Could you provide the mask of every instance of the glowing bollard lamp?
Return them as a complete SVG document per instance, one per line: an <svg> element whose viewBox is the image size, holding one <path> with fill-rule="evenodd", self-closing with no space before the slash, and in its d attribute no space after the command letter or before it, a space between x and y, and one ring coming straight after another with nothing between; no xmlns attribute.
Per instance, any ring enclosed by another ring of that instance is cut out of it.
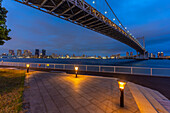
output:
<svg viewBox="0 0 170 113"><path fill-rule="evenodd" d="M124 107L124 87L125 89L126 82L122 81L118 81L120 92L121 93L120 98L120 107Z"/></svg>
<svg viewBox="0 0 170 113"><path fill-rule="evenodd" d="M77 77L78 67L75 67L76 79Z"/></svg>
<svg viewBox="0 0 170 113"><path fill-rule="evenodd" d="M26 65L27 69L27 73L29 73L29 70L30 64L28 64Z"/></svg>

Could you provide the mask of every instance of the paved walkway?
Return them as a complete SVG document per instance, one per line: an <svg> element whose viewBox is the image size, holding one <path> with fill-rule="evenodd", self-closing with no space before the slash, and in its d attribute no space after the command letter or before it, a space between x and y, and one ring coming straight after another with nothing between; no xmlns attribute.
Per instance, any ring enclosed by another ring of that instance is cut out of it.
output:
<svg viewBox="0 0 170 113"><path fill-rule="evenodd" d="M113 79L109 79L105 78L92 76L78 75L78 78L75 78L75 75L63 73L59 73L37 72L33 72L32 74L28 75L25 84L27 87L24 93L24 101L29 104L29 108L30 108L28 112L35 113L139 113L139 110L135 102L133 97L130 92L129 88L126 85L125 90L125 107L120 109L119 104L119 98L120 96L117 81Z"/></svg>

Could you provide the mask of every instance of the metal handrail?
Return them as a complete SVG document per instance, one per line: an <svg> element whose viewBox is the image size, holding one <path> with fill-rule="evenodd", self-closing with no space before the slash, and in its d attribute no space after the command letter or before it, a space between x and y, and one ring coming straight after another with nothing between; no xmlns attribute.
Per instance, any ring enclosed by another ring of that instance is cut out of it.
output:
<svg viewBox="0 0 170 113"><path fill-rule="evenodd" d="M130 74L145 75L149 75L153 76L154 75L159 75L156 73L157 74L153 74L153 70L165 70L169 71L170 69L170 68L154 68L144 67L140 67L124 66L114 66L98 65L90 65L74 64L64 64L48 63L35 63L19 62L0 62L0 65L19 66L17 67L26 67L26 64L30 64L30 67L41 68L57 69L68 70L73 70L71 69L70 69L66 66L73 66L71 67L79 66L81 67L82 66L85 68L83 69L79 69L82 70L86 71L101 72L118 73ZM140 69L142 70L143 68L143 72L137 72L133 70L136 69ZM130 70L128 72L127 70L123 72L119 71L119 69L126 69ZM57 66L63 66L61 67L55 67ZM96 67L96 69L95 69L91 67ZM108 70L107 70L103 68L108 68ZM147 71L146 73L146 70L149 70L149 72ZM41 64L41 66L38 65ZM49 64L49 66L46 65ZM32 66L35 65L37 66ZM50 66L52 65L53 67ZM112 68L114 69L109 69Z"/></svg>
<svg viewBox="0 0 170 113"><path fill-rule="evenodd" d="M17 63L24 64L37 64L35 65L40 64L44 64L55 65L53 64L58 65L73 65L82 66L86 66L85 64L64 64L60 63L62 64L52 63L36 63L22 62L2 62L5 63L12 63L19 64ZM116 66L115 67L125 68L132 68L130 67L135 68L148 69L152 69L148 67L140 67L126 66ZM100 65L86 65L88 66L95 67L96 66L97 67L101 66L102 67L113 67L114 66ZM154 69L166 69L170 70L170 68L151 68ZM1 61L0 64L2 63Z"/></svg>

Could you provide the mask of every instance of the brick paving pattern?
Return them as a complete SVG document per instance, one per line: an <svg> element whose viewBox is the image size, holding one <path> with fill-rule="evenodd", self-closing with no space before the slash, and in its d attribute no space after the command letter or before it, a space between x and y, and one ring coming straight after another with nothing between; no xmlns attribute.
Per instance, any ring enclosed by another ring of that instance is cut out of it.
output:
<svg viewBox="0 0 170 113"><path fill-rule="evenodd" d="M125 107L120 109L119 105L119 101L120 93L118 87L117 81L114 79L110 79L99 77L82 75L78 75L78 78L75 78L75 75L71 74L61 73L37 72L32 72L34 73L30 74L26 77L26 81L25 83L28 88L25 89L24 94L24 101L28 103L30 108L28 112L35 113L138 113L140 112L135 102L133 97L130 92L129 88L126 85L125 90Z"/></svg>

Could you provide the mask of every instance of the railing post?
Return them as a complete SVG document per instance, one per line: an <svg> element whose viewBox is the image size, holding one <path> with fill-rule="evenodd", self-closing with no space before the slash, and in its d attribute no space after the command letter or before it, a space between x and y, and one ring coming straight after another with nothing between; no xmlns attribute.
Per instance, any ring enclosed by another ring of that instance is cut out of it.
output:
<svg viewBox="0 0 170 113"><path fill-rule="evenodd" d="M101 70L99 65L99 67L99 73Z"/></svg>
<svg viewBox="0 0 170 113"><path fill-rule="evenodd" d="M152 77L152 68L150 68L150 73Z"/></svg>
<svg viewBox="0 0 170 113"><path fill-rule="evenodd" d="M55 68L55 63L54 65L54 70Z"/></svg>
<svg viewBox="0 0 170 113"><path fill-rule="evenodd" d="M86 73L87 71L87 64L86 66Z"/></svg>
<svg viewBox="0 0 170 113"><path fill-rule="evenodd" d="M131 74L133 74L133 67L131 67Z"/></svg>
<svg viewBox="0 0 170 113"><path fill-rule="evenodd" d="M115 69L116 69L114 65L114 74L116 71Z"/></svg>

